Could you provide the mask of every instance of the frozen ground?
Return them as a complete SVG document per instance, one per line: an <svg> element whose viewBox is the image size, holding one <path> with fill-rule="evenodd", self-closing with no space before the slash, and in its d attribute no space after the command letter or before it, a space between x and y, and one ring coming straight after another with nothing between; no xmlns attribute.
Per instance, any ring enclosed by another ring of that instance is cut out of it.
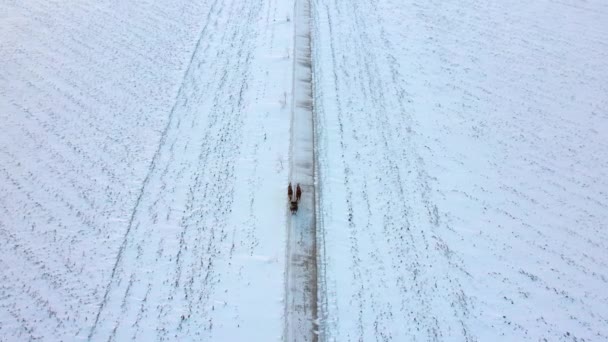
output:
<svg viewBox="0 0 608 342"><path fill-rule="evenodd" d="M608 132L608 8L604 1L370 1L364 0L344 1L313 0L313 63L318 134L319 195L320 305L323 338L336 341L525 340L601 341L608 339Z"/></svg>
<svg viewBox="0 0 608 342"><path fill-rule="evenodd" d="M505 340L600 341L608 339L608 64L608 5L599 0L481 1L311 0L312 56L315 126L315 196L305 188L302 216L286 215L285 189L288 179L309 183L308 138L294 109L310 105L297 99L299 76L295 74L294 2L239 0L166 1L0 0L0 340L146 340L266 341L315 339L310 291L318 286L318 334L325 341ZM307 283L308 265L299 258L315 245L307 228L313 215L316 207L318 284Z"/></svg>
<svg viewBox="0 0 608 342"><path fill-rule="evenodd" d="M5 1L0 4L0 246L0 340L22 341L38 339L51 340L280 340L284 324L285 214L284 189L288 174L291 79L293 37L292 4L251 1L148 2L91 1Z"/></svg>

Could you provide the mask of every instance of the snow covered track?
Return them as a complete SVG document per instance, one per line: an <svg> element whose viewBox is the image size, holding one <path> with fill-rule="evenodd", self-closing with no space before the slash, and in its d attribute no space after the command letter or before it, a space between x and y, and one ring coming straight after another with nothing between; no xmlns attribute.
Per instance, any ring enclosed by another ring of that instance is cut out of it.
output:
<svg viewBox="0 0 608 342"><path fill-rule="evenodd" d="M315 321L317 317L316 218L314 172L314 120L313 115L310 25L310 0L296 0L294 7L294 41L292 90L291 127L290 180L293 185L300 184L303 191L297 214L293 215L288 212L288 235L285 285L286 289L285 324L284 341L317 341Z"/></svg>

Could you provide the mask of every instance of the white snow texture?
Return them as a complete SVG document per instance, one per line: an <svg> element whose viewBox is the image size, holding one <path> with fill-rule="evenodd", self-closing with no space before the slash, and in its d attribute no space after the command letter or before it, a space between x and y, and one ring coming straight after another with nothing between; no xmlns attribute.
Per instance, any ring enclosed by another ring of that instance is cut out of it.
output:
<svg viewBox="0 0 608 342"><path fill-rule="evenodd" d="M120 1L0 0L0 341L280 341L285 339L332 341L607 341L608 333L608 3L600 0L485 1L481 0L300 0L284 1L226 0ZM296 56L295 1L305 1L309 9L314 150L298 151L289 141L307 140L293 116L297 95ZM289 268L292 248L314 246L316 288L316 303L288 299L287 291L311 291L286 287L286 277L309 279ZM315 218L311 234L300 234L304 217L288 215L285 187L294 175L292 160L314 169L314 192L306 193L301 214ZM296 321L316 311L315 332ZM290 305L299 305L299 316L290 316Z"/></svg>

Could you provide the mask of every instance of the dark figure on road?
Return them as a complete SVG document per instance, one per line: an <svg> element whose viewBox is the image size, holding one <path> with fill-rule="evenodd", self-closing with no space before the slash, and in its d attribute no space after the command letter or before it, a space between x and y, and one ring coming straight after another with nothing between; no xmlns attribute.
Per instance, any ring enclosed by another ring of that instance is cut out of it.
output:
<svg viewBox="0 0 608 342"><path fill-rule="evenodd" d="M299 201L301 197L302 191L298 182L296 189L296 201Z"/></svg>
<svg viewBox="0 0 608 342"><path fill-rule="evenodd" d="M292 200L293 192L292 186L291 183L289 183L288 188L288 196L290 202Z"/></svg>

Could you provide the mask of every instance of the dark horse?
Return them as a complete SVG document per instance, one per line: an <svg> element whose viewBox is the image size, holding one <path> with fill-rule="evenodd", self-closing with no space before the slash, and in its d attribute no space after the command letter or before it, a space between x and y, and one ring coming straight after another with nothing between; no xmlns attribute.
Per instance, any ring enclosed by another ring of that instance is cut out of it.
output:
<svg viewBox="0 0 608 342"><path fill-rule="evenodd" d="M296 201L299 201L301 197L302 191L298 182L296 189Z"/></svg>
<svg viewBox="0 0 608 342"><path fill-rule="evenodd" d="M288 197L290 204L290 210L292 214L298 213L297 212L298 208L298 203L301 197L302 191L298 182L296 189L296 196L294 200L293 195L293 188L291 182L290 182L288 186Z"/></svg>

